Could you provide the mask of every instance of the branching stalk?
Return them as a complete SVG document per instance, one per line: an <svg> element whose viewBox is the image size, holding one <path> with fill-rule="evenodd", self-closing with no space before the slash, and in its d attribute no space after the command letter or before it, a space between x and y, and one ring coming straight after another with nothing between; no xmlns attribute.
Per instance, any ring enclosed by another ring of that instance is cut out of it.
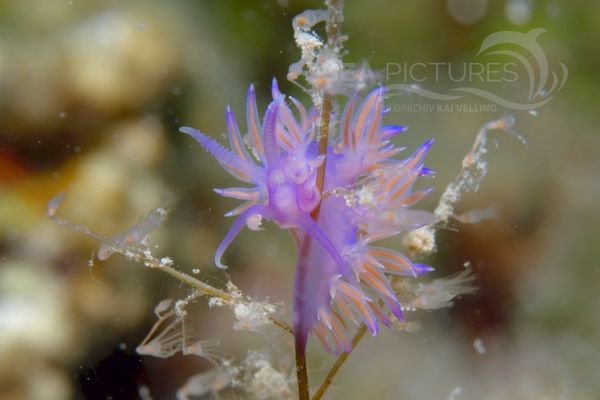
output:
<svg viewBox="0 0 600 400"><path fill-rule="evenodd" d="M342 366L347 360L351 353L349 352L343 352L336 360L322 383L312 398L312 400L320 400L324 395L326 391L330 386L338 372ZM352 340L352 350L356 347L362 339L367 331L367 327L365 324L361 324Z"/></svg>
<svg viewBox="0 0 600 400"><path fill-rule="evenodd" d="M322 91L321 96L322 100L320 110L319 133L319 155L323 157L325 161L318 167L316 178L316 185L320 195L321 200L310 216L317 222L321 207L325 185L325 180L327 161L327 150L329 142L329 136L332 108L332 97ZM338 58L342 45L342 39L340 33L340 26L343 20L342 5L342 0L325 0L329 15L326 23L327 43L324 50L331 52ZM306 352L303 344L300 343L296 337L295 350L299 400L309 400L310 396L309 391L309 385L306 362ZM309 244L310 238L305 234L303 246Z"/></svg>
<svg viewBox="0 0 600 400"><path fill-rule="evenodd" d="M170 264L163 261L154 256L146 249L134 246L124 248L117 243L113 242L111 238L95 232L83 225L72 223L57 216L59 201L51 202L48 212L48 216L56 223L67 228L95 239L110 247L111 251L122 254L129 259L142 264L150 268L159 270L183 282L196 289L204 295L219 298L228 304L233 304L235 300L232 295L225 291L214 287L175 268ZM268 319L275 325L293 335L293 329L289 324L269 315ZM57 200L63 199L61 195Z"/></svg>

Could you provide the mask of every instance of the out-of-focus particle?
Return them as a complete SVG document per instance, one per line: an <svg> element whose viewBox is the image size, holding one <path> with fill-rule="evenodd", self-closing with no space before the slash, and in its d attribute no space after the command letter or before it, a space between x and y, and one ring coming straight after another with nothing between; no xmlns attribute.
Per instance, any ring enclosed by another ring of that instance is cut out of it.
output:
<svg viewBox="0 0 600 400"><path fill-rule="evenodd" d="M476 338L473 342L473 346L476 352L481 355L485 354L487 350L486 349L481 338Z"/></svg>

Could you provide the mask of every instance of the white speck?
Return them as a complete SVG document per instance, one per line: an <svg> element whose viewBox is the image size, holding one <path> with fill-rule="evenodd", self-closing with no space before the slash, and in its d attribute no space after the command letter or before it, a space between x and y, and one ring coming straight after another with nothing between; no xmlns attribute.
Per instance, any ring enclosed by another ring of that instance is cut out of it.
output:
<svg viewBox="0 0 600 400"><path fill-rule="evenodd" d="M243 303L237 303L234 308L234 312L237 318L241 318L246 317L250 314L250 310L249 306Z"/></svg>
<svg viewBox="0 0 600 400"><path fill-rule="evenodd" d="M169 257L164 257L160 259L160 263L164 266L172 266L173 264L173 260Z"/></svg>
<svg viewBox="0 0 600 400"><path fill-rule="evenodd" d="M476 350L478 354L482 355L486 353L486 349L481 339L480 338L476 338L473 342L473 346L475 350Z"/></svg>
<svg viewBox="0 0 600 400"><path fill-rule="evenodd" d="M531 110L530 109L529 114L533 116L537 116L538 115L538 111L536 110Z"/></svg>
<svg viewBox="0 0 600 400"><path fill-rule="evenodd" d="M167 211L164 208L160 207L156 209L156 211L159 215L163 216L167 215Z"/></svg>
<svg viewBox="0 0 600 400"><path fill-rule="evenodd" d="M462 395L463 393L462 387L458 386L453 389L448 398L448 400L456 400L458 396Z"/></svg>
<svg viewBox="0 0 600 400"><path fill-rule="evenodd" d="M470 261L466 261L463 263L463 267L466 268L471 268L471 266L472 266Z"/></svg>
<svg viewBox="0 0 600 400"><path fill-rule="evenodd" d="M200 270L198 268L194 268L192 271L193 274L196 275L200 273Z"/></svg>
<svg viewBox="0 0 600 400"><path fill-rule="evenodd" d="M127 349L127 344L123 342L122 341L119 345L119 349L123 351Z"/></svg>
<svg viewBox="0 0 600 400"><path fill-rule="evenodd" d="M224 305L225 303L223 300L223 299L216 297L211 297L208 302L209 308L218 307L220 307Z"/></svg>

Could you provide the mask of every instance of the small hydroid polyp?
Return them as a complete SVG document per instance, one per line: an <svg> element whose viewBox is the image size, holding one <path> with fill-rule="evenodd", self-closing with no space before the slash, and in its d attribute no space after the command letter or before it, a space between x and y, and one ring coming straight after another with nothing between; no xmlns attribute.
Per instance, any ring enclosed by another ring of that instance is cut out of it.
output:
<svg viewBox="0 0 600 400"><path fill-rule="evenodd" d="M272 87L273 100L260 120L253 86L248 89L246 113L247 135L243 138L232 110L228 106L226 112L227 131L230 149L226 148L208 136L192 128L184 127L180 130L193 137L233 176L247 184L243 187L216 189L217 194L245 201L242 205L226 214L237 218L216 251L215 264L223 269L222 257L227 247L245 226L252 230L260 230L262 220L268 220L291 232L298 247L293 308L293 321L296 340L303 351L311 331L328 351L335 354L352 349L348 331L353 324L364 322L374 336L382 325L391 326L392 319L403 320L402 307L389 280L389 275L417 276L432 270L428 265L414 263L400 252L376 245L377 241L430 224L434 220L431 213L410 208L429 193L429 189L412 191L418 177L432 174L424 165L424 158L433 141L427 141L404 159L393 158L404 150L391 143L391 138L405 130L403 126L383 125L385 87L377 88L361 100L358 95L350 97L338 123L339 131L330 138L326 154L319 154L317 137L319 116L316 108L306 109L297 99L289 98L297 118L274 80ZM326 159L325 184L322 194L317 185L317 171ZM319 211L316 221L311 215L318 207Z"/></svg>

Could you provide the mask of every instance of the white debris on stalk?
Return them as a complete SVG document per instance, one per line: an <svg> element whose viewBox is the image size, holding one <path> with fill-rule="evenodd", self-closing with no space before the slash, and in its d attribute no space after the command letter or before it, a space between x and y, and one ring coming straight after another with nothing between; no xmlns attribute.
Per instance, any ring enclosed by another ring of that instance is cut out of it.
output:
<svg viewBox="0 0 600 400"><path fill-rule="evenodd" d="M226 305L225 301L222 298L218 297L210 297L208 301L209 308L211 308L222 307Z"/></svg>
<svg viewBox="0 0 600 400"><path fill-rule="evenodd" d="M339 31L339 27L343 21L342 2L326 0L327 10L307 10L294 17L292 24L295 42L301 52L300 60L290 65L287 76L288 80L295 83L302 75L312 88L308 90L302 87L311 97L314 105L317 109L321 110L325 93L333 94L334 89L338 87L338 82L344 82L343 76L344 66L341 57L342 44L347 39ZM322 39L314 30L315 26L326 22L327 40ZM320 117L316 122L316 127L320 128L321 122Z"/></svg>
<svg viewBox="0 0 600 400"><path fill-rule="evenodd" d="M173 264L174 263L172 258L168 257L163 257L160 259L160 263L161 265L171 267Z"/></svg>
<svg viewBox="0 0 600 400"><path fill-rule="evenodd" d="M249 302L240 302L234 305L233 308L234 314L237 321L233 325L234 330L243 331L257 331L263 326L271 324L269 317L273 316L276 311L276 306L267 302L247 301Z"/></svg>
<svg viewBox="0 0 600 400"><path fill-rule="evenodd" d="M481 127L477 135L474 143L471 149L463 159L461 169L455 180L448 185L440 200L440 201L434 212L437 222L444 222L454 213L454 205L460 198L463 192L476 192L479 188L480 184L487 172L487 161L483 158L487 151L487 143L488 133L492 130L503 130L510 131L514 125L515 121L513 116L506 115L496 120L490 121Z"/></svg>
<svg viewBox="0 0 600 400"><path fill-rule="evenodd" d="M294 31L294 39L301 52L301 59L297 62L290 65L287 77L289 81L296 81L303 73L306 67L309 74L313 73L316 69L316 63L319 51L324 45L324 41L312 30L318 24L326 21L329 16L329 11L325 10L307 10L293 18L292 26Z"/></svg>
<svg viewBox="0 0 600 400"><path fill-rule="evenodd" d="M403 239L405 246L415 254L427 255L435 251L435 230L437 224L446 222L454 213L454 206L460 199L463 192L476 192L479 188L481 182L487 173L487 161L483 158L487 151L487 145L488 133L493 130L503 130L511 134L526 145L524 138L517 132L512 129L516 121L512 115L505 115L498 119L487 122L481 127L470 150L464 158L459 172L455 179L448 185L442 195L434 212L435 220L434 224L405 234Z"/></svg>

